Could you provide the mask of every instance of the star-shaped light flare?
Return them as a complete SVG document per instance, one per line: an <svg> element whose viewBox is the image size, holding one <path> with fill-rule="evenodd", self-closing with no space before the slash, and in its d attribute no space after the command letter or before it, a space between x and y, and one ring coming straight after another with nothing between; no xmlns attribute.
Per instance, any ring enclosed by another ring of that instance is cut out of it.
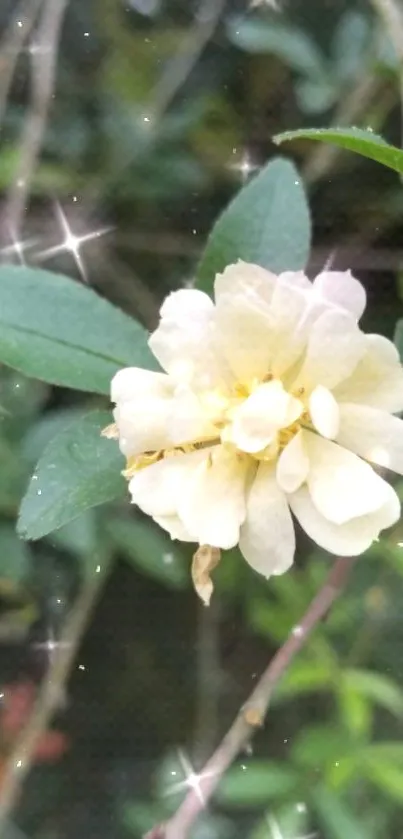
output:
<svg viewBox="0 0 403 839"><path fill-rule="evenodd" d="M251 174L259 168L258 164L254 162L248 150L245 150L242 155L237 157L234 161L228 164L228 168L239 174L243 183L247 181ZM237 155L237 149L233 149L233 154Z"/></svg>
<svg viewBox="0 0 403 839"><path fill-rule="evenodd" d="M25 252L31 248L36 243L35 239L20 240L15 235L10 235L11 244L0 249L0 258L6 257L8 262L8 257L15 257L21 266L26 264L25 257Z"/></svg>
<svg viewBox="0 0 403 839"><path fill-rule="evenodd" d="M178 750L178 757L184 777L183 780L169 786L165 793L167 795L172 795L187 789L192 789L203 806L204 807L207 805L203 791L202 781L217 773L211 771L202 773L196 773L189 760L182 750Z"/></svg>
<svg viewBox="0 0 403 839"><path fill-rule="evenodd" d="M38 256L39 259L45 260L65 251L71 253L79 270L82 280L87 282L87 274L85 265L80 250L86 242L99 238L112 230L110 226L79 236L73 233L66 216L60 204L56 202L56 211L58 219L64 238L59 244L43 251Z"/></svg>

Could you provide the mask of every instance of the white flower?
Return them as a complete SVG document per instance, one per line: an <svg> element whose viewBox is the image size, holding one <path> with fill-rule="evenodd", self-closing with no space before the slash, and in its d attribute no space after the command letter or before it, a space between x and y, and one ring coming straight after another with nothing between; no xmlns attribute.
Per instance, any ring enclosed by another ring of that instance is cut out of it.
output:
<svg viewBox="0 0 403 839"><path fill-rule="evenodd" d="M391 526L399 518L400 506L396 492L373 470L368 461L403 473L403 421L391 414L403 410L403 372L396 349L390 341L378 335L365 335L357 324L365 306L365 291L350 272L323 272L312 283L300 272L287 272L276 276L258 266L237 262L215 278L215 304L200 290L183 290L172 293L162 306L160 324L150 338L150 347L166 373L154 373L134 368L121 370L112 381L115 423L121 449L127 459L127 475L132 501L170 533L171 537L227 550L238 544L249 565L266 576L283 573L292 563L296 546L292 512L310 537L329 552L354 556L366 550L383 529Z"/></svg>

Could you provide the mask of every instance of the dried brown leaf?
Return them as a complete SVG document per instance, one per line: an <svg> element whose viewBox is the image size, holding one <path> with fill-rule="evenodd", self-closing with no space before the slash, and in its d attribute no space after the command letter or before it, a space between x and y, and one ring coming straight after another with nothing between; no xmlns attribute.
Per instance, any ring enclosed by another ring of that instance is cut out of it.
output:
<svg viewBox="0 0 403 839"><path fill-rule="evenodd" d="M197 593L205 605L209 605L214 586L211 579L210 574L219 563L221 555L220 549L209 545L201 545L193 556L191 573L194 586Z"/></svg>

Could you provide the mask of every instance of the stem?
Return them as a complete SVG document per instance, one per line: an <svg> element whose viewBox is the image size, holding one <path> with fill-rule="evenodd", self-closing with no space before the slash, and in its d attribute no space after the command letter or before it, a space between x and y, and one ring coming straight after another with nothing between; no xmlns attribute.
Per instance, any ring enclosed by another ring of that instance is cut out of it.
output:
<svg viewBox="0 0 403 839"><path fill-rule="evenodd" d="M38 157L40 153L47 122L48 113L54 89L59 42L62 24L69 0L47 0L43 10L38 29L36 46L37 52L31 57L32 75L32 88L31 107L25 125L20 144L17 172L7 198L6 211L7 224L13 239L19 238L20 232Z"/></svg>
<svg viewBox="0 0 403 839"><path fill-rule="evenodd" d="M52 717L60 703L64 687L74 662L75 656L87 625L104 579L104 574L100 573L84 584L68 617L55 654L50 661L50 667L41 687L31 716L18 738L12 753L8 760L1 780L0 795L0 834L18 799L22 785L32 765L37 745L41 737L48 727Z"/></svg>
<svg viewBox="0 0 403 839"><path fill-rule="evenodd" d="M311 632L325 616L345 586L355 558L340 557L336 560L326 581L311 603L300 624L294 627L290 635L272 659L263 675L214 754L206 764L199 776L197 791L191 788L177 811L165 826L156 827L145 839L186 839L193 824L216 790L223 775L241 750L249 741L257 729L262 726L275 687L296 655L304 646Z"/></svg>

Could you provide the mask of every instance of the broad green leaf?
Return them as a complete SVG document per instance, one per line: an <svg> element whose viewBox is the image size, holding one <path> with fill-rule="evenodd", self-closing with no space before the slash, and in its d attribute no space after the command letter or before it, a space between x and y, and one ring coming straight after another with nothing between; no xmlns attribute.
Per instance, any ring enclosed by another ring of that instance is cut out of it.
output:
<svg viewBox="0 0 403 839"><path fill-rule="evenodd" d="M352 668L344 671L343 675L343 679L347 687L366 697L377 705L384 708L397 717L403 716L403 689L385 675L372 671Z"/></svg>
<svg viewBox="0 0 403 839"><path fill-rule="evenodd" d="M93 412L70 426L52 439L40 458L22 503L18 525L19 533L26 539L38 539L76 518L87 509L124 496L126 491L126 485L121 473L123 461L116 442L101 437L101 430L110 423L110 415L106 412Z"/></svg>
<svg viewBox="0 0 403 839"><path fill-rule="evenodd" d="M257 806L268 803L271 799L287 795L294 791L298 784L298 775L294 770L274 761L254 760L230 769L221 782L217 792L217 800L226 805L245 807L246 806Z"/></svg>
<svg viewBox="0 0 403 839"><path fill-rule="evenodd" d="M30 559L30 552L29 548L17 535L14 528L8 524L0 524L0 581L6 580L14 583L19 583L24 577L29 569Z"/></svg>
<svg viewBox="0 0 403 839"><path fill-rule="evenodd" d="M138 570L173 588L183 588L189 583L190 573L186 570L184 560L177 543L173 542L165 532L150 520L142 520L135 514L131 519L113 518L107 522L106 529L115 546Z"/></svg>
<svg viewBox="0 0 403 839"><path fill-rule="evenodd" d="M282 133L273 137L273 141L278 145L296 139L307 139L329 143L354 152L379 163L401 174L403 173L403 150L389 144L380 136L369 130L352 127L350 128L335 128L301 129Z"/></svg>
<svg viewBox="0 0 403 839"><path fill-rule="evenodd" d="M338 674L331 661L323 661L301 660L295 661L289 670L284 676L276 690L276 700L282 700L320 691L327 691L333 687L336 683Z"/></svg>
<svg viewBox="0 0 403 839"><path fill-rule="evenodd" d="M336 794L323 785L319 785L313 789L312 798L312 802L327 839L369 839L367 829L362 822L360 817L351 811L349 804Z"/></svg>
<svg viewBox="0 0 403 839"><path fill-rule="evenodd" d="M22 444L22 452L26 460L31 463L36 463L51 439L63 431L74 422L83 418L89 412L82 407L75 406L73 407L46 412L35 422L31 425L23 439Z"/></svg>
<svg viewBox="0 0 403 839"><path fill-rule="evenodd" d="M270 53L282 60L292 69L303 74L320 77L326 73L326 67L324 58L313 40L301 29L273 21L266 23L260 19L247 19L243 16L234 18L230 21L227 27L227 34L232 43L239 48L253 54Z"/></svg>
<svg viewBox="0 0 403 839"><path fill-rule="evenodd" d="M198 272L198 287L211 293L215 274L239 259L258 264L275 272L302 269L305 265L310 247L310 217L304 189L298 172L292 163L282 158L274 158L235 197L219 218L210 235Z"/></svg>
<svg viewBox="0 0 403 839"><path fill-rule="evenodd" d="M373 30L368 16L361 13L354 9L348 9L341 17L336 30L332 46L332 56L335 66L335 72L341 81L345 82L357 75L371 59L369 52Z"/></svg>
<svg viewBox="0 0 403 839"><path fill-rule="evenodd" d="M28 376L40 379L49 383L91 392L108 393L112 377L120 367L131 366L153 367L152 356L148 349L146 333L142 326L87 287L64 276L33 268L8 266L0 269L0 362L16 369Z"/></svg>

